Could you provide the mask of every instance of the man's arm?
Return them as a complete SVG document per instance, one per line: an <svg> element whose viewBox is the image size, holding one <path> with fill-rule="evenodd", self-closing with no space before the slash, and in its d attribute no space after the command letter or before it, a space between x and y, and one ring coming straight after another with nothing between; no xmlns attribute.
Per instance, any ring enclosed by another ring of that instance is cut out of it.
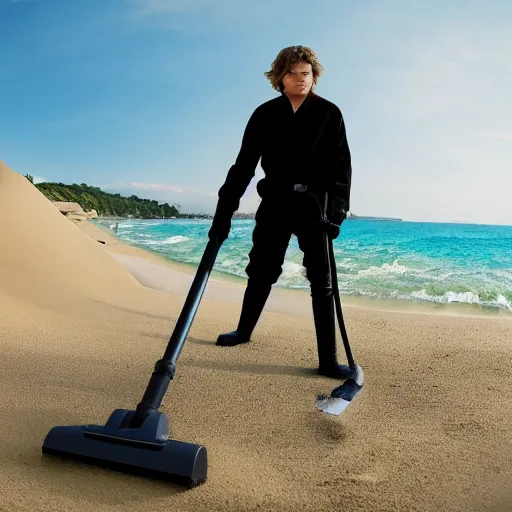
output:
<svg viewBox="0 0 512 512"><path fill-rule="evenodd" d="M231 220L234 212L238 209L240 201L255 173L256 166L261 156L261 131L260 112L257 108L251 116L247 124L242 140L241 148L235 162L231 167L224 183L219 190L217 206L211 227L208 234L210 239L216 238L221 242L227 238L231 227Z"/></svg>
<svg viewBox="0 0 512 512"><path fill-rule="evenodd" d="M336 119L336 125L335 132L336 136L335 143L335 154L333 179L333 187L331 191L331 202L329 220L334 223L340 225L350 208L350 198L352 174L351 159L351 155L347 140L345 124L340 110Z"/></svg>
<svg viewBox="0 0 512 512"><path fill-rule="evenodd" d="M261 114L257 108L251 116L248 122L243 135L241 147L235 162L231 167L224 183L219 190L218 196L220 205L225 209L231 212L231 216L238 209L240 201L255 173L256 167L261 155L261 124L260 120Z"/></svg>

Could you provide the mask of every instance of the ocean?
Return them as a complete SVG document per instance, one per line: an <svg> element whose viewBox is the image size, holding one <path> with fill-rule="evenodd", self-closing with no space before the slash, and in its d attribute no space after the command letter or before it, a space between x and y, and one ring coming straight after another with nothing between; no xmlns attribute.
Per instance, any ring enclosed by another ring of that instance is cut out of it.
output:
<svg viewBox="0 0 512 512"><path fill-rule="evenodd" d="M438 223L354 219L343 222L340 235L334 242L334 248L339 286L342 295L382 299L445 304L458 303L475 305L488 310L512 311L512 226ZM125 242L156 253L176 262L197 266L205 248L211 221L198 219L143 220L137 219L122 220L98 219L94 223L112 232L118 223L117 236ZM235 278L246 279L245 268L252 243L251 236L255 220L233 220L229 238L223 244L213 270ZM283 273L275 286L298 289L310 289L302 265L302 253L298 247L297 239L293 236L286 255Z"/></svg>

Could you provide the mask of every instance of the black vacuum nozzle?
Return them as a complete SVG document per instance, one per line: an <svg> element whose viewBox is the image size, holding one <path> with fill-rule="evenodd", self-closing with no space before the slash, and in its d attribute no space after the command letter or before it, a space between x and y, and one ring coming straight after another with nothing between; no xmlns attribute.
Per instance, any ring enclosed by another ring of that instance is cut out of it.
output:
<svg viewBox="0 0 512 512"><path fill-rule="evenodd" d="M122 427L129 424L136 411L130 410L116 409L104 426L93 425L75 426L57 426L52 428L45 438L42 449L43 453L73 459L96 466L174 483L191 488L203 484L207 478L207 451L205 446L168 439L169 427L167 416L157 411L151 412L139 428Z"/></svg>

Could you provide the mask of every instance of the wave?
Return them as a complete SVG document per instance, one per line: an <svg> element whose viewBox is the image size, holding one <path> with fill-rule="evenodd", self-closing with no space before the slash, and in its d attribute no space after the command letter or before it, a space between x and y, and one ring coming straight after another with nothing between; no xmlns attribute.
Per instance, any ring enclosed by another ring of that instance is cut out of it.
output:
<svg viewBox="0 0 512 512"><path fill-rule="evenodd" d="M175 236L173 236L168 238L164 240L165 243L170 244L174 244L182 242L188 240L189 238L185 236L179 235Z"/></svg>
<svg viewBox="0 0 512 512"><path fill-rule="evenodd" d="M297 286L299 282L303 282L306 278L304 266L293 261L285 260L282 267L283 271L279 279L277 284L285 286Z"/></svg>
<svg viewBox="0 0 512 512"><path fill-rule="evenodd" d="M416 301L441 304L464 304L501 309L507 309L512 312L512 301L507 299L504 295L498 294L496 299L490 300L481 299L478 294L471 292L462 292L447 291L441 295L434 295L430 294L425 290L415 291L408 293L404 293L396 290L386 293L379 291L372 291L368 290L362 291L358 290L344 291L344 295L359 296L363 296L368 298L386 300L397 300Z"/></svg>
<svg viewBox="0 0 512 512"><path fill-rule="evenodd" d="M381 267L372 266L367 269L359 270L357 275L366 276L378 276L392 274L405 274L410 270L407 266L399 264L398 260L394 260L393 264L385 263Z"/></svg>
<svg viewBox="0 0 512 512"><path fill-rule="evenodd" d="M509 272L501 269L496 271L496 275L500 278L506 280L504 281L508 281L512 286L512 272Z"/></svg>
<svg viewBox="0 0 512 512"><path fill-rule="evenodd" d="M347 270L351 270L357 268L358 264L354 262L353 262L352 258L343 258L345 259L340 259L336 260L337 268L345 269Z"/></svg>
<svg viewBox="0 0 512 512"><path fill-rule="evenodd" d="M181 235L177 235L177 236L170 237L162 240L141 240L138 242L148 245L160 246L167 245L171 245L183 242L189 240L189 238ZM145 236L150 236L146 234Z"/></svg>
<svg viewBox="0 0 512 512"><path fill-rule="evenodd" d="M474 304L484 306L504 307L512 311L512 302L503 295L501 294L497 294L496 298L491 300L486 300L480 297L478 293L468 291L466 292L461 292L447 291L440 295L431 295L424 289L417 292L412 292L409 296L399 297L408 299L411 298L431 302L449 304L453 303Z"/></svg>
<svg viewBox="0 0 512 512"><path fill-rule="evenodd" d="M429 280L439 282L445 281L451 278L462 278L468 275L474 275L475 271L469 273L461 269L441 268L439 265L435 266L428 262L417 260L411 263L415 267L399 263L399 260L394 260L392 264L384 263L380 266L371 266L367 268L358 270L356 275L367 277L387 277L402 276L405 278ZM357 264L347 260L337 261L337 267L350 270L360 267L365 261L361 261Z"/></svg>

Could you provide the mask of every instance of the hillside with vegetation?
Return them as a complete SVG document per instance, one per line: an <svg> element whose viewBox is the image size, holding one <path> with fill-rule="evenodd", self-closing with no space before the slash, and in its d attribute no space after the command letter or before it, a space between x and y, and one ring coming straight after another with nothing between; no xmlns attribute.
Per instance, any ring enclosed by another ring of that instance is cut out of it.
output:
<svg viewBox="0 0 512 512"><path fill-rule="evenodd" d="M157 200L143 199L136 196L124 197L117 193L114 194L102 191L99 187L90 186L84 183L68 185L61 183L44 182L35 185L50 201L76 202L86 211L95 210L99 216L108 217L118 217L125 218L129 216L136 218L142 218L146 219L180 217L177 207L167 203L159 204ZM26 175L27 179L33 183L32 176Z"/></svg>

